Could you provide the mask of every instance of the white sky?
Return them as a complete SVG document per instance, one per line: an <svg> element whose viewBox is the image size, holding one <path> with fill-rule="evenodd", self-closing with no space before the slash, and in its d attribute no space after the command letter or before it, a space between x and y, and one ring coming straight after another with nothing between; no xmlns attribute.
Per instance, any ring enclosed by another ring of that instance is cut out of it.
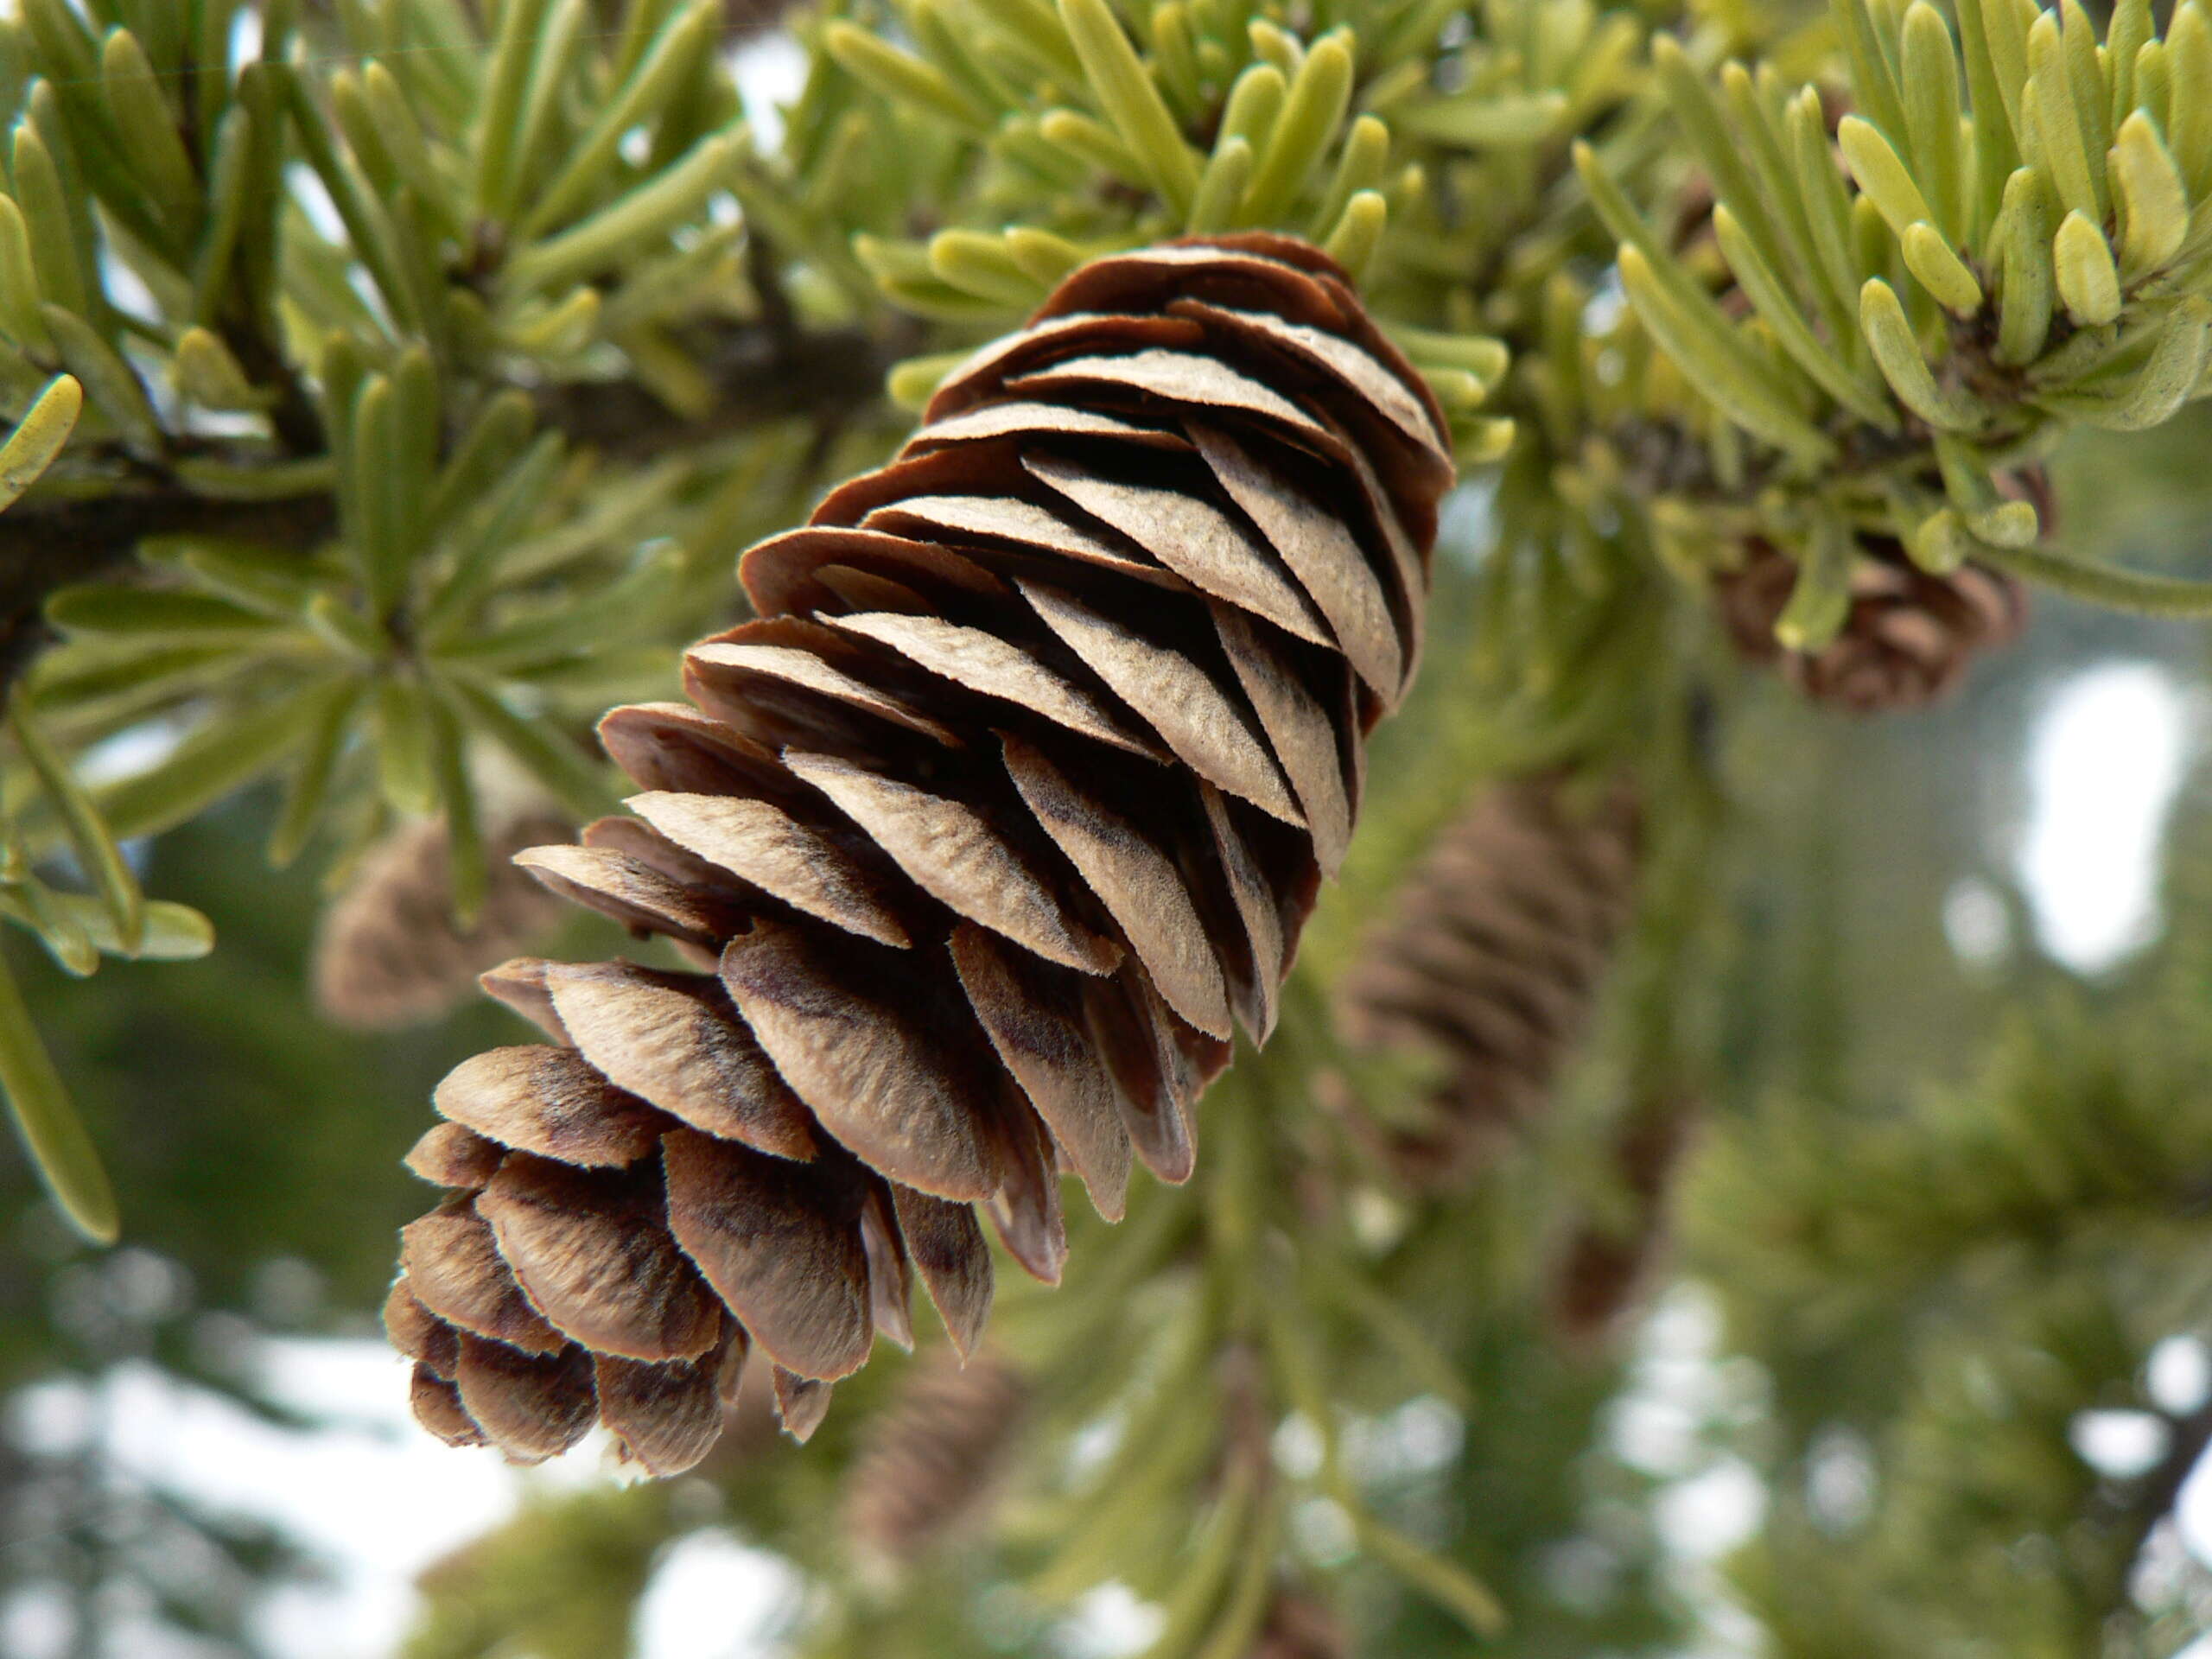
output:
<svg viewBox="0 0 2212 1659"><path fill-rule="evenodd" d="M2155 936L2159 842L2192 738L2192 711L2171 677L2151 663L2120 663L2090 668L2057 688L2032 735L2026 764L2030 810L2016 865L2043 949L2075 971L2091 973L2109 966Z"/></svg>
<svg viewBox="0 0 2212 1659"><path fill-rule="evenodd" d="M285 1339L263 1342L257 1378L270 1403L321 1417L325 1427L304 1433L267 1423L225 1398L143 1364L118 1366L95 1389L63 1382L29 1389L11 1403L10 1433L59 1451L96 1434L105 1443L116 1478L135 1489L188 1494L199 1503L272 1522L329 1567L327 1580L282 1591L269 1603L261 1626L276 1651L303 1659L388 1659L415 1614L414 1578L425 1567L511 1515L527 1491L575 1487L617 1478L590 1446L540 1470L513 1470L488 1451L454 1452L413 1425L405 1402L407 1368L380 1339ZM766 1659L780 1650L762 1633L789 1605L796 1578L776 1559L708 1530L672 1550L639 1613L641 1659ZM54 1606L36 1600L0 1610L0 1651L10 1659L43 1659L67 1650L67 1630Z"/></svg>

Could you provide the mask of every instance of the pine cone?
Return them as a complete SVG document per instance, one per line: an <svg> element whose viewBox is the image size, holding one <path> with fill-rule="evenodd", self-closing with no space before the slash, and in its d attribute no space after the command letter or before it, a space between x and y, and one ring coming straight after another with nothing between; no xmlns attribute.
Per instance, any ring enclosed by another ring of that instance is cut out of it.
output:
<svg viewBox="0 0 2212 1659"><path fill-rule="evenodd" d="M1680 1102L1669 1102L1634 1116L1622 1125L1611 1149L1614 1172L1626 1202L1624 1213L1604 1218L1588 1215L1578 1218L1552 1266L1548 1296L1552 1328L1571 1346L1589 1348L1603 1339L1649 1286L1668 1241L1668 1197L1693 1133L1695 1110Z"/></svg>
<svg viewBox="0 0 2212 1659"><path fill-rule="evenodd" d="M1564 779L1549 774L1510 781L1489 791L1440 836L1338 986L1338 1028L1354 1047L1423 1054L1440 1070L1433 1128L1374 1130L1385 1155L1409 1187L1433 1191L1461 1184L1491 1159L1515 1127L1547 1103L1556 1069L1578 1037L1632 902L1640 818L1632 792L1618 785L1591 809L1569 799Z"/></svg>
<svg viewBox="0 0 2212 1659"><path fill-rule="evenodd" d="M556 891L674 944L699 971L516 961L486 983L563 1046L499 1049L464 1063L437 1090L442 1124L410 1157L452 1196L404 1234L394 1337L416 1360L417 1413L434 1431L530 1459L557 1453L599 1417L650 1470L682 1468L710 1439L715 1377L749 1342L770 1357L785 1427L804 1439L878 1332L905 1342L911 1268L965 1352L982 1331L993 1281L978 1207L1025 1269L1053 1281L1065 1249L1055 1167L1070 1166L1116 1218L1132 1156L1171 1181L1192 1167L1192 1103L1229 1059L1232 1015L1262 1037L1319 879L1343 858L1358 792L1363 738L1412 671L1437 502L1453 476L1440 412L1325 256L1287 238L1252 235L1109 257L1071 274L1025 330L983 348L950 378L898 460L831 493L807 526L751 549L741 574L760 618L692 647L682 703L621 708L601 724L607 748L645 792L573 846L539 848L519 860Z"/></svg>
<svg viewBox="0 0 2212 1659"><path fill-rule="evenodd" d="M1249 1659L1348 1659L1351 1652L1351 1638L1340 1617L1306 1591L1288 1585L1277 1587L1260 1635L1249 1652Z"/></svg>
<svg viewBox="0 0 2212 1659"><path fill-rule="evenodd" d="M1931 575L1913 565L1903 544L1891 537L1863 537L1851 577L1853 601L1841 631L1827 646L1812 654L1787 651L1773 633L1796 579L1796 563L1761 537L1749 539L1745 564L1715 581L1715 594L1722 620L1738 652L1752 662L1775 667L1805 696L1862 715L1910 709L1933 702L1956 686L1976 654L2010 642L2025 624L2024 590L2009 575L1973 562L1944 577Z"/></svg>
<svg viewBox="0 0 2212 1659"><path fill-rule="evenodd" d="M872 1422L843 1483L842 1510L846 1535L863 1555L893 1567L909 1567L934 1546L969 1529L987 1508L1022 1423L1028 1390L1017 1369L986 1353L963 1363L950 1350L941 1349L917 1363L888 1408Z"/></svg>
<svg viewBox="0 0 2212 1659"><path fill-rule="evenodd" d="M723 0L723 37L725 41L748 44L753 38L783 28L794 0Z"/></svg>
<svg viewBox="0 0 2212 1659"><path fill-rule="evenodd" d="M348 887L329 906L319 930L310 971L314 994L321 1014L335 1024L358 1030L388 1030L434 1020L447 1014L476 988L478 975L540 938L561 919L560 902L510 860L516 852L569 832L572 823L552 813L532 810L510 815L493 825L485 840L491 866L483 904L472 930L459 931L453 915L448 840L442 823L422 822L395 830L370 850Z"/></svg>

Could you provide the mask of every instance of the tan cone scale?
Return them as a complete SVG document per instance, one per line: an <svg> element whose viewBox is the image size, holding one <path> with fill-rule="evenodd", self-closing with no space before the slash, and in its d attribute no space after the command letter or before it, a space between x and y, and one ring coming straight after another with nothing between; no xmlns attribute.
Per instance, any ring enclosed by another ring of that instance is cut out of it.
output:
<svg viewBox="0 0 2212 1659"><path fill-rule="evenodd" d="M1336 1014L1341 1033L1355 1048L1419 1055L1436 1070L1432 1122L1419 1128L1376 1128L1382 1151L1410 1188L1433 1191L1459 1184L1493 1157L1516 1128L1548 1103L1556 1069L1580 1032L1633 900L1640 823L1632 790L1617 784L1596 801L1585 800L1557 773L1512 779L1487 791L1441 833L1338 985Z"/></svg>
<svg viewBox="0 0 2212 1659"><path fill-rule="evenodd" d="M1262 1038L1319 880L1343 859L1359 792L1363 739L1414 670L1437 502L1453 479L1446 428L1431 396L1324 255L1287 238L1250 236L1105 257L1071 275L1024 330L985 347L949 377L897 460L832 492L806 526L752 548L741 575L760 618L690 648L683 703L620 708L602 722L605 747L638 785L631 812L518 860L555 891L674 944L696 971L515 961L486 985L563 1046L495 1050L458 1067L435 1094L445 1122L410 1157L449 1196L406 1231L388 1323L416 1366L416 1414L434 1433L530 1460L556 1454L599 1420L648 1471L671 1472L701 1457L743 1351L766 1351L785 1427L804 1439L880 1333L904 1344L915 1276L964 1353L977 1341L993 1293L983 1217L1027 1272L1055 1281L1066 1249L1056 1171L1078 1175L1103 1214L1118 1218L1132 1160L1173 1182L1192 1171L1196 1096L1228 1061L1233 1021Z"/></svg>

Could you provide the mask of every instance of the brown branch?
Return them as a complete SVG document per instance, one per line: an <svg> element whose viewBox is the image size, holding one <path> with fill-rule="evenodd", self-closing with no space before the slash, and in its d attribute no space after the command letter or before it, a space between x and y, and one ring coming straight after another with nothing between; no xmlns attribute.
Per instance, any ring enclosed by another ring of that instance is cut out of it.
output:
<svg viewBox="0 0 2212 1659"><path fill-rule="evenodd" d="M2170 1438L2167 1451L2155 1467L2122 1485L2101 1509L2100 1519L2113 1542L2107 1559L2114 1576L2109 1586L2108 1605L2116 1611L2131 1607L2130 1584L2143 1549L2158 1524L2173 1512L2185 1483L2212 1446L2212 1400L2183 1416L2165 1416Z"/></svg>
<svg viewBox="0 0 2212 1659"><path fill-rule="evenodd" d="M2146 1535L2157 1522L2171 1512L2188 1478L2212 1443L2212 1401L2209 1401L2185 1416L2168 1419L2171 1443L2158 1465L2138 1480L2128 1507L2131 1515L2139 1518L2141 1533Z"/></svg>
<svg viewBox="0 0 2212 1659"><path fill-rule="evenodd" d="M795 416L839 420L880 398L887 368L912 345L902 334L880 339L857 328L783 334L772 321L725 331L702 343L700 363L717 385L716 404L704 416L695 420L677 415L644 386L633 381L566 383L544 388L535 397L540 418L572 439L620 459L642 460Z"/></svg>
<svg viewBox="0 0 2212 1659"><path fill-rule="evenodd" d="M275 501L228 501L197 496L175 483L124 487L105 497L54 502L26 500L0 517L0 696L49 637L41 613L47 596L62 586L102 578L128 559L141 541L159 536L189 535L251 537L257 542L303 550L328 537L335 526L334 503L321 493Z"/></svg>

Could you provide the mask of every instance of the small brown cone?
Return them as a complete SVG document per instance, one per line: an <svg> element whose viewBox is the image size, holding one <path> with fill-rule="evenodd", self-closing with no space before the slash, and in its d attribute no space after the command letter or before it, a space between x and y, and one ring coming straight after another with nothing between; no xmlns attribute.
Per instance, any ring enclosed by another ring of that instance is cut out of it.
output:
<svg viewBox="0 0 2212 1659"><path fill-rule="evenodd" d="M1133 1160L1173 1181L1192 1168L1194 1101L1229 1059L1232 1020L1262 1038L1319 882L1344 855L1368 730L1401 694L1415 662L1438 501L1453 478L1446 426L1433 398L1325 256L1297 241L1255 234L1110 255L1073 272L1030 323L953 371L899 459L832 492L806 526L752 548L740 573L760 619L694 645L685 658L687 702L620 708L601 724L605 747L639 787L632 810L519 860L554 891L672 944L695 971L517 960L486 984L561 1045L480 1055L445 1080L435 1103L467 1139L434 1129L415 1162L454 1195L409 1233L402 1281L435 1319L532 1356L528 1376L442 1377L428 1338L425 1422L448 1432L454 1408L513 1456L542 1456L594 1376L563 1349L662 1368L603 1421L652 1469L678 1468L710 1381L746 1342L766 1352L785 1426L804 1438L880 1332L904 1343L915 1275L963 1353L976 1343L992 1298L985 1217L1025 1270L1056 1281L1066 1246L1057 1171L1071 1169L1116 1218ZM554 1428L514 1435L517 1401L542 1405Z"/></svg>
<svg viewBox="0 0 2212 1659"><path fill-rule="evenodd" d="M1350 1659L1352 1651L1350 1636L1340 1616L1302 1588L1286 1585L1277 1588L1261 1631L1249 1654L1249 1659Z"/></svg>
<svg viewBox="0 0 2212 1659"><path fill-rule="evenodd" d="M1732 643L1746 659L1775 669L1807 698L1863 715L1923 707L1955 689L1977 656L2014 639L2025 623L2025 591L2009 575L1972 562L1947 575L1933 575L1913 565L1902 543L1890 537L1863 537L1851 577L1852 604L1839 635L1824 648L1812 654L1786 650L1773 632L1796 581L1797 565L1770 543L1753 537L1742 566L1717 578L1714 590L1720 617Z"/></svg>
<svg viewBox="0 0 2212 1659"><path fill-rule="evenodd" d="M1650 1287L1669 1240L1668 1200L1694 1128L1694 1109L1669 1101L1637 1115L1621 1126L1611 1148L1611 1158L1624 1204L1605 1217L1586 1214L1577 1217L1553 1262L1546 1291L1550 1325L1570 1347L1589 1349L1600 1344Z"/></svg>
<svg viewBox="0 0 2212 1659"><path fill-rule="evenodd" d="M892 1568L909 1567L935 1547L970 1531L982 1521L998 1490L1022 1426L1029 1389L1016 1368L988 1351L962 1364L956 1354L941 1347L918 1361L890 1405L869 1424L842 1486L842 1508L845 1534L861 1557Z"/></svg>
<svg viewBox="0 0 2212 1659"><path fill-rule="evenodd" d="M1384 1153L1404 1182L1416 1190L1446 1189L1468 1179L1548 1100L1557 1067L1581 1033L1593 995L1631 906L1639 842L1639 815L1630 790L1618 785L1595 803L1582 801L1563 779L1549 774L1510 781L1487 791L1439 837L1338 985L1338 1027L1355 1048L1399 1051L1424 1058L1440 1071L1428 1128L1375 1129Z"/></svg>
<svg viewBox="0 0 2212 1659"><path fill-rule="evenodd" d="M317 1007L333 1023L357 1030L387 1030L435 1020L470 997L482 972L537 940L560 921L563 911L557 899L509 861L523 849L569 834L570 824L556 816L536 810L513 814L493 824L486 838L489 871L484 901L474 926L462 932L454 919L448 840L442 823L433 821L405 825L390 833L368 853L351 883L331 904L321 924L312 960L311 981Z"/></svg>
<svg viewBox="0 0 2212 1659"><path fill-rule="evenodd" d="M780 28L791 0L724 0L722 10L725 35L744 39Z"/></svg>

